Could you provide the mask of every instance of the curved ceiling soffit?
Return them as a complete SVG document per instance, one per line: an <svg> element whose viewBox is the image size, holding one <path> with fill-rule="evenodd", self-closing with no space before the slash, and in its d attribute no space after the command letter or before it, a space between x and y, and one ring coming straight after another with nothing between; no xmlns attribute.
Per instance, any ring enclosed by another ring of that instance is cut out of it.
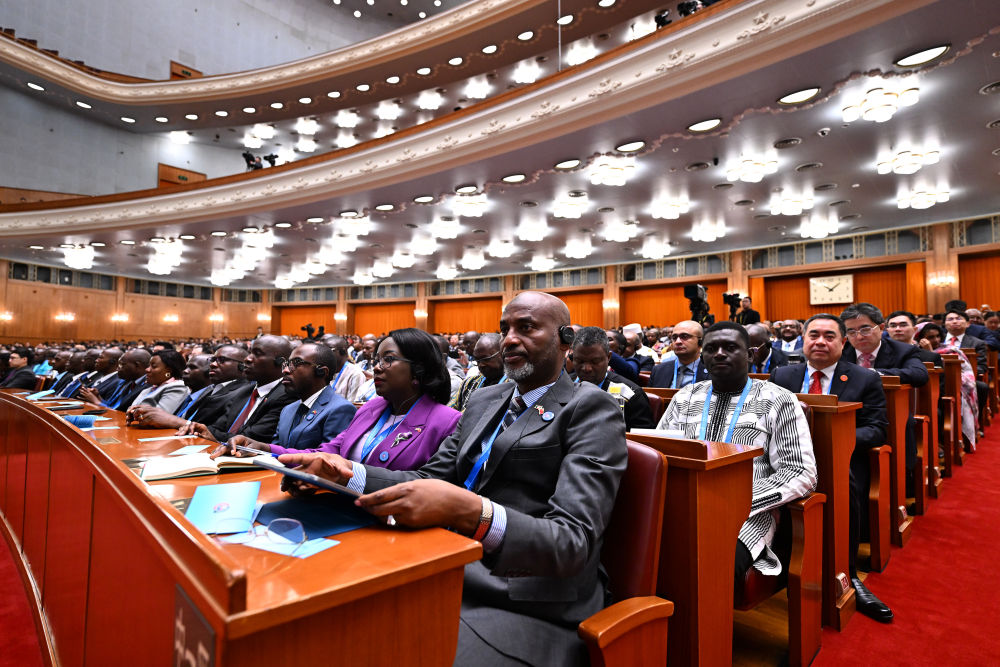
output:
<svg viewBox="0 0 1000 667"><path fill-rule="evenodd" d="M793 42L815 48L817 37L830 35L832 23L850 22L857 32L871 9L884 20L884 8L891 0L858 3L852 0L814 0L807 12L799 0L767 1L768 13L758 10L763 1L748 3L723 19L682 34L665 55L655 42L631 53L628 59L608 61L565 78L556 86L539 88L505 103L439 126L333 160L276 174L214 187L89 206L0 214L0 237L14 237L26 234L62 234L137 228L166 223L189 223L302 205L390 185L487 157L502 145L504 153L589 126L595 117L605 121L656 103L662 103L705 87L715 74L731 77L758 68L769 53L786 59ZM788 109L767 106L747 109L703 137L729 131L747 115L758 113L781 113L820 104L853 80L865 76L902 76L898 73L875 71L853 74L832 86L820 101ZM683 128L648 141L643 153L649 153L673 137L693 138ZM995 28L935 66L950 64L982 42ZM544 169L533 172L527 180L533 182L553 170ZM485 189L512 185L497 182L484 184ZM395 211L403 211L409 202L400 202Z"/></svg>
<svg viewBox="0 0 1000 667"><path fill-rule="evenodd" d="M12 40L0 40L0 61L97 100L116 103L151 105L237 98L285 89L312 82L348 76L369 67L385 64L411 57L422 48L440 47L442 43L468 33L470 28L493 25L505 19L531 10L547 0L475 0L421 22L417 27L408 27L347 47L290 63L244 72L195 79L141 83L124 83L105 79L77 68L61 59ZM365 94L365 101L377 100L380 87L388 97L398 94L401 85L412 79L427 80L432 86L434 77L443 66L439 63L431 66L431 75L423 76L408 72L400 73L400 83L371 82L372 89ZM487 63L497 63L511 46L538 43L546 31L554 31L559 27L554 22L538 26L533 37L526 42L511 37L497 43L497 52L490 54L477 52L473 54ZM595 7L580 8L576 13L607 13L611 10ZM464 67L454 68L460 78L469 67L468 58Z"/></svg>

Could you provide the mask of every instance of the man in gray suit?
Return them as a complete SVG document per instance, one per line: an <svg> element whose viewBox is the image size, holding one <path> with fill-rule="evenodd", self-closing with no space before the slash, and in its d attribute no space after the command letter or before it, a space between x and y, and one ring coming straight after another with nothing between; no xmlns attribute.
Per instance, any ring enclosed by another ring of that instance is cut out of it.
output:
<svg viewBox="0 0 1000 667"><path fill-rule="evenodd" d="M574 665L586 662L586 652L575 634L578 623L605 606L605 578L599 564L603 536L627 458L623 417L614 398L589 383L574 384L562 370L565 353L573 339L568 308L554 295L525 291L506 306L500 324L505 372L513 382L483 388L474 393L453 435L444 441L435 456L417 472L400 472L354 464L332 454L288 454L278 460L365 492L359 503L377 516L393 516L397 524L415 527L448 526L483 543L484 559L466 566L456 665Z"/></svg>

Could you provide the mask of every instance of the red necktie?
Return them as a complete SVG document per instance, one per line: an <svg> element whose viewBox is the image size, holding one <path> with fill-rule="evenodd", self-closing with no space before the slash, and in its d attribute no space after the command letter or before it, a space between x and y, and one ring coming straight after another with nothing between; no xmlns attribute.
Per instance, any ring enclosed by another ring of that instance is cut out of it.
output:
<svg viewBox="0 0 1000 667"><path fill-rule="evenodd" d="M246 420L250 414L259 396L257 388L255 388L251 395L247 404L243 410L233 423L229 430L229 433L238 433L242 428Z"/></svg>
<svg viewBox="0 0 1000 667"><path fill-rule="evenodd" d="M950 336L948 343L949 346L957 346L957 337L953 336Z"/></svg>
<svg viewBox="0 0 1000 667"><path fill-rule="evenodd" d="M874 355L870 354L860 354L860 365L865 368L870 369L872 368L872 363L874 359Z"/></svg>
<svg viewBox="0 0 1000 667"><path fill-rule="evenodd" d="M822 390L821 381L823 377L823 373L817 370L813 372L808 394L822 394Z"/></svg>

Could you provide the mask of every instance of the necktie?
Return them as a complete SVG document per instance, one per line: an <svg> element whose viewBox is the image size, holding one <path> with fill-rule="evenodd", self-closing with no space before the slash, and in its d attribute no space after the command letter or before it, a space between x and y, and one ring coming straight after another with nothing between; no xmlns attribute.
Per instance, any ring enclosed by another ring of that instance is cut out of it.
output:
<svg viewBox="0 0 1000 667"><path fill-rule="evenodd" d="M956 346L956 348L958 344L957 337L953 336L950 336L948 341L948 345L951 346Z"/></svg>
<svg viewBox="0 0 1000 667"><path fill-rule="evenodd" d="M296 411L295 415L292 422L292 428L296 427L300 423L303 418L309 411L309 407L304 404L300 404Z"/></svg>
<svg viewBox="0 0 1000 667"><path fill-rule="evenodd" d="M822 387L821 383L823 376L822 372L817 370L818 371L814 371L811 377L811 381L808 392L810 394L822 394Z"/></svg>
<svg viewBox="0 0 1000 667"><path fill-rule="evenodd" d="M233 423L229 430L229 433L238 433L242 428L253 408L259 396L257 387L253 391L247 404Z"/></svg>
<svg viewBox="0 0 1000 667"><path fill-rule="evenodd" d="M193 394L189 394L184 400L180 406L175 412L174 414L181 417L185 416L188 408L192 402Z"/></svg>
<svg viewBox="0 0 1000 667"><path fill-rule="evenodd" d="M74 396L76 392L81 386L81 382L77 380L70 383L65 388L60 394L61 397L65 397L70 398Z"/></svg>
<svg viewBox="0 0 1000 667"><path fill-rule="evenodd" d="M692 381L693 372L689 366L683 366L681 372L681 376L678 383L679 387L677 388L683 387L691 383Z"/></svg>
<svg viewBox="0 0 1000 667"><path fill-rule="evenodd" d="M865 368L871 369L873 365L874 358L873 354L868 353L860 355L859 361L861 366Z"/></svg>
<svg viewBox="0 0 1000 667"><path fill-rule="evenodd" d="M107 402L108 407L116 410L120 408L120 404L122 400L135 386L135 381L131 381L127 382L123 381L117 390Z"/></svg>
<svg viewBox="0 0 1000 667"><path fill-rule="evenodd" d="M517 396L512 399L509 407L503 418L503 425L501 430L505 430L511 426L524 411L527 407L521 396Z"/></svg>

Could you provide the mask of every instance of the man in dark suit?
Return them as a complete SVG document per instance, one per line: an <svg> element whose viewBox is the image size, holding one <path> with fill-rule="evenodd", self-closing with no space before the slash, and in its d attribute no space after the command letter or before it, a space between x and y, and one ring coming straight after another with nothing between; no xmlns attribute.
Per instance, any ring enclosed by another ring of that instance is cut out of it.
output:
<svg viewBox="0 0 1000 667"><path fill-rule="evenodd" d="M638 333L624 334L626 340L625 357L626 361L633 361L637 364L639 372L651 372L655 365L654 359L650 356L637 353L642 346L642 336Z"/></svg>
<svg viewBox="0 0 1000 667"><path fill-rule="evenodd" d="M788 365L788 357L779 349L772 347L770 339L770 332L766 327L760 324L752 324L746 327L750 343L751 361L749 369L749 373L769 373L775 368Z"/></svg>
<svg viewBox="0 0 1000 667"><path fill-rule="evenodd" d="M57 395L72 381L73 375L69 368L69 362L72 357L72 351L64 350L58 352L52 362L52 370L55 375L52 385L48 388Z"/></svg>
<svg viewBox="0 0 1000 667"><path fill-rule="evenodd" d="M964 333L985 342L986 346L996 350L1000 350L1000 336L995 332L986 327L983 323L973 321L972 317L973 313L978 313L983 320L982 313L977 309L969 309L966 302L963 300L958 299L948 301L945 305L945 312L957 311L965 315L965 319L967 324ZM939 324L945 326L943 319ZM973 347L973 345L969 345L966 347Z"/></svg>
<svg viewBox="0 0 1000 667"><path fill-rule="evenodd" d="M761 320L760 313L752 308L752 302L750 296L745 296L741 301L741 307L735 316L735 322L744 326L752 324L759 323Z"/></svg>
<svg viewBox="0 0 1000 667"><path fill-rule="evenodd" d="M960 348L974 348L976 353L977 369L977 374L983 374L987 366L987 344L985 340L976 337L968 333L969 325L969 318L964 310L953 309L948 311L945 316L944 323L948 335L943 342L948 345ZM977 377L976 385L979 413L984 414L988 397L988 385Z"/></svg>
<svg viewBox="0 0 1000 667"><path fill-rule="evenodd" d="M57 393L59 397L72 398L81 387L87 373L84 369L84 362L86 354L84 351L73 351L68 364L68 369L71 377Z"/></svg>
<svg viewBox="0 0 1000 667"><path fill-rule="evenodd" d="M234 435L240 434L261 442L271 442L274 438L282 408L298 399L294 393L281 384L283 363L291 353L291 344L284 337L266 335L253 340L253 345L245 361L245 377L255 383L246 401L242 403L235 401L230 402L226 413L211 424L192 422L178 429L178 435L196 434L206 438L224 442Z"/></svg>
<svg viewBox="0 0 1000 667"><path fill-rule="evenodd" d="M10 353L8 363L10 371L0 383L0 387L35 390L36 382L36 377L33 371L34 351L27 347L15 347Z"/></svg>
<svg viewBox="0 0 1000 667"><path fill-rule="evenodd" d="M802 326L798 320L794 319L787 319L782 322L779 332L779 338L772 343L773 347L786 353L791 353L801 351L803 347Z"/></svg>
<svg viewBox="0 0 1000 667"><path fill-rule="evenodd" d="M627 355L627 341L623 333L617 330L607 330L606 334L609 346L610 354L610 359L609 363L611 368L620 375L634 382L639 381L639 364L637 360L633 359L627 359L622 355Z"/></svg>
<svg viewBox="0 0 1000 667"><path fill-rule="evenodd" d="M662 362L653 369L649 383L649 387L670 388L680 388L692 383L709 380L708 372L700 362L703 327L696 322L689 320L676 323L670 336L672 348L676 358Z"/></svg>
<svg viewBox="0 0 1000 667"><path fill-rule="evenodd" d="M785 366L772 371L771 381L793 392L834 394L842 401L862 402L862 408L856 412L856 441L850 464L849 576L855 589L858 611L880 622L890 622L893 616L890 608L868 590L857 576L856 561L860 536L862 512L867 503L870 481L869 450L885 443L888 424L886 413L886 401L880 378L876 372L845 361L842 357L846 336L846 327L841 319L831 314L820 314L810 317L805 324L803 355L808 363Z"/></svg>
<svg viewBox="0 0 1000 667"><path fill-rule="evenodd" d="M609 368L610 352L605 331L597 327L585 327L577 331L572 350L572 358L577 380L581 382L589 382L608 392L618 401L623 413L627 429L640 428L656 428L651 408L643 389L635 383L617 374Z"/></svg>
<svg viewBox="0 0 1000 667"><path fill-rule="evenodd" d="M903 344L913 346L919 359L923 362L931 362L937 367L943 367L943 360L940 355L932 351L923 349L916 345L914 338L916 333L916 316L908 311L895 311L886 318L886 330L883 334L884 338L889 338Z"/></svg>
<svg viewBox="0 0 1000 667"><path fill-rule="evenodd" d="M130 406L142 390L146 388L145 373L150 361L151 355L144 349L135 348L129 350L121 355L118 364L118 383L115 389L108 397L103 399L96 391L88 387L82 387L78 393L79 398L93 405L123 411Z"/></svg>
<svg viewBox="0 0 1000 667"><path fill-rule="evenodd" d="M90 385L98 395L104 397L109 397L119 385L119 380L117 372L118 363L122 355L122 349L115 347L110 347L101 351L95 363L95 369L97 375Z"/></svg>
<svg viewBox="0 0 1000 667"><path fill-rule="evenodd" d="M577 623L604 606L604 584L598 570L602 541L627 457L624 422L615 400L589 382L573 383L562 370L565 353L573 339L568 307L553 295L525 291L506 306L500 324L505 372L514 381L475 391L453 435L445 440L434 457L418 471L402 472L354 464L330 453L282 454L279 461L364 491L359 503L377 516L393 516L397 524L413 527L448 526L483 543L484 558L465 567L462 608L455 665L527 664L552 666L585 664L588 658L576 634Z"/></svg>

